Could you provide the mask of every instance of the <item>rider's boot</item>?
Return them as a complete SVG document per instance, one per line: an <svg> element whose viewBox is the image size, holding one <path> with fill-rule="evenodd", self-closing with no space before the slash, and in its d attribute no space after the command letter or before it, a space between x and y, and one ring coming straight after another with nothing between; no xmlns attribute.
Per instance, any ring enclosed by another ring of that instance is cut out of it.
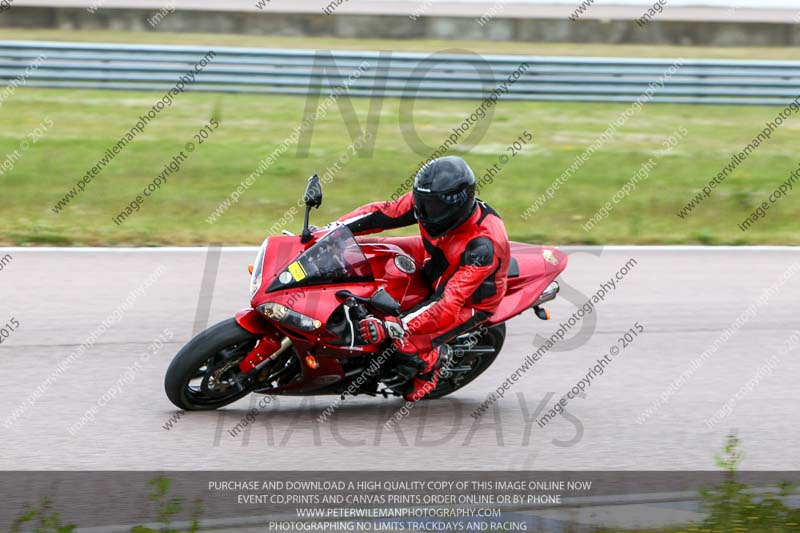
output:
<svg viewBox="0 0 800 533"><path fill-rule="evenodd" d="M413 378L412 385L409 391L404 394L404 398L408 401L413 402L419 401L429 395L437 386L442 367L448 365L452 355L452 349L446 344L438 347L425 354L421 354L421 359L433 361L424 370Z"/></svg>

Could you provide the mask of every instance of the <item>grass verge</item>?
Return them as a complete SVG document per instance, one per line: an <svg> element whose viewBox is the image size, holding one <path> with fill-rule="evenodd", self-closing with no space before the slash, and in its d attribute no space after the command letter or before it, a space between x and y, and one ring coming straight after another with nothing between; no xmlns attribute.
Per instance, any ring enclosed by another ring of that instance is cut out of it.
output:
<svg viewBox="0 0 800 533"><path fill-rule="evenodd" d="M3 244L142 245L261 242L266 229L281 218L293 232L300 230L300 217L290 220L284 215L301 194L307 175L323 172L351 149L348 128L365 126L371 103L380 115L373 151L350 159L325 188L325 202L311 220L318 224L332 220L363 203L388 198L428 155L475 109L476 101L388 100L381 102L352 98L352 115L333 106L313 126L305 155L292 143L214 224L206 219L264 159L284 142L304 116L306 97L183 93L105 168L68 207L56 215L51 208L160 97L158 93L19 88L0 108L0 175L5 193L0 239ZM629 107L623 104L502 102L479 123L488 127L473 149L463 139L449 153L464 155L480 178L527 129L534 138L485 185L480 195L500 212L513 239L550 243L799 244L797 201L790 197L781 200L745 234L736 226L798 167L796 144L800 122L789 120L686 219L675 213L713 176L760 131L777 110L763 107L648 105L630 118L560 189L556 196L527 220L522 217L533 201ZM111 220L150 183L212 117L219 119L220 127L186 159L177 173L120 226ZM590 233L580 227L653 156L659 163ZM661 152L663 140L682 127L687 135L671 152ZM47 118L53 125L25 151L19 146ZM413 106L413 122L400 120L402 106ZM414 130L431 149L408 143ZM9 166L2 166L15 149L19 154Z"/></svg>

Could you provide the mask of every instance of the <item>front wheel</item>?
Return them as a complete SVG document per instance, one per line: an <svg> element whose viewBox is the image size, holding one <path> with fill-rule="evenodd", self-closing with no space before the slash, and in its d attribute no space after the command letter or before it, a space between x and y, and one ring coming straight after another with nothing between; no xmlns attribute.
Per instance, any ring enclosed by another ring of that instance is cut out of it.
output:
<svg viewBox="0 0 800 533"><path fill-rule="evenodd" d="M257 386L255 382L244 387L239 364L254 348L260 337L247 331L232 318L217 324L197 335L178 352L167 369L165 380L165 392L172 403L177 407L184 410L213 410L237 401L248 394Z"/></svg>

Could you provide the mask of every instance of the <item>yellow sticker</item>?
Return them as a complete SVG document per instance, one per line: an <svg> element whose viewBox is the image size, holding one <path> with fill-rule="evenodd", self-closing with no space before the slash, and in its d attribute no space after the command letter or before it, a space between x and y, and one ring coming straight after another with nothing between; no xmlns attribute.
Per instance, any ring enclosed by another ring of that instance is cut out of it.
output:
<svg viewBox="0 0 800 533"><path fill-rule="evenodd" d="M296 261L288 265L288 270L292 276L295 281L300 281L306 278L306 273L302 266L299 262Z"/></svg>

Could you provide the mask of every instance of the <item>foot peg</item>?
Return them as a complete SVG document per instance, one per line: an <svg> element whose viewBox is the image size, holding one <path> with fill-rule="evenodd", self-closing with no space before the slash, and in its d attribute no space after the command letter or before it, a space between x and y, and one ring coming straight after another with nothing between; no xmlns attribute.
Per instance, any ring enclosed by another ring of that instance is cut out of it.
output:
<svg viewBox="0 0 800 533"><path fill-rule="evenodd" d="M396 387L408 382L412 379L395 371L391 376L381 380L384 385L388 387Z"/></svg>

